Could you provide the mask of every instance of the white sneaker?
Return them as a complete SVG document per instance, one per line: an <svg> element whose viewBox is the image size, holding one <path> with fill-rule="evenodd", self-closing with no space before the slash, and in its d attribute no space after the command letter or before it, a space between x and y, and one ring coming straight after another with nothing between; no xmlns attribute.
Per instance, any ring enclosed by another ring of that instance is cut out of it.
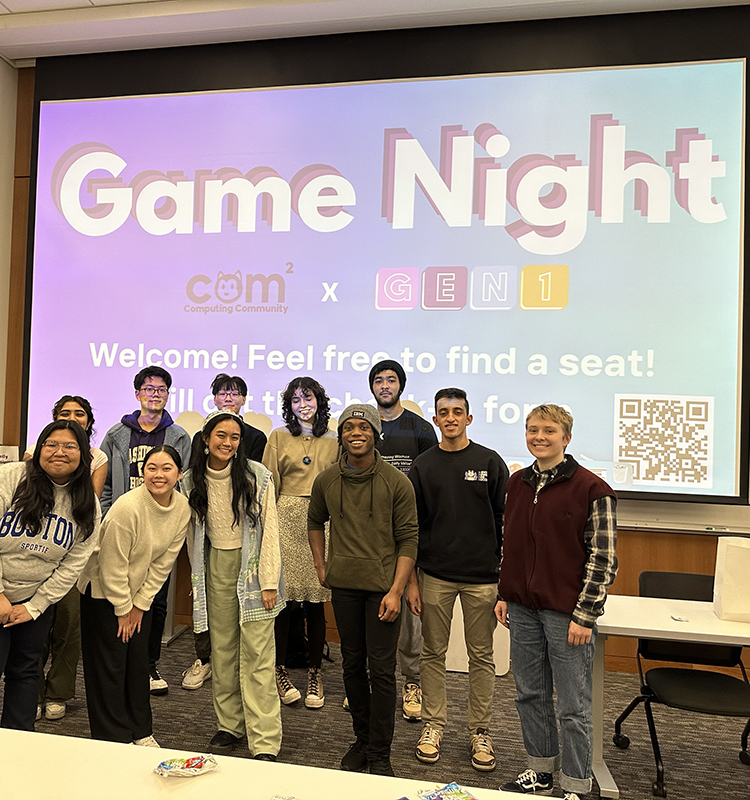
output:
<svg viewBox="0 0 750 800"><path fill-rule="evenodd" d="M293 684L285 667L281 665L277 665L275 669L276 681L277 688L280 699L283 704L288 705L297 701L301 698L301 693Z"/></svg>
<svg viewBox="0 0 750 800"><path fill-rule="evenodd" d="M311 668L308 671L308 678L305 702L306 707L311 708L319 708L323 706L325 701L322 678L319 669Z"/></svg>
<svg viewBox="0 0 750 800"><path fill-rule="evenodd" d="M156 666L153 666L150 670L150 695L164 695L168 693L168 684L166 680L161 677Z"/></svg>
<svg viewBox="0 0 750 800"><path fill-rule="evenodd" d="M45 718L48 720L58 720L65 716L66 710L66 702L50 702L48 701L45 706Z"/></svg>
<svg viewBox="0 0 750 800"><path fill-rule="evenodd" d="M200 688L206 680L210 679L212 674L211 662L203 664L199 658L194 663L190 668L183 672L182 688L188 690L196 690Z"/></svg>
<svg viewBox="0 0 750 800"><path fill-rule="evenodd" d="M156 740L153 735L148 735L150 736L139 739L133 741L133 745L155 748L160 748L159 744Z"/></svg>
<svg viewBox="0 0 750 800"><path fill-rule="evenodd" d="M38 704L36 710L35 721L39 721L42 717L43 711L42 705Z"/></svg>

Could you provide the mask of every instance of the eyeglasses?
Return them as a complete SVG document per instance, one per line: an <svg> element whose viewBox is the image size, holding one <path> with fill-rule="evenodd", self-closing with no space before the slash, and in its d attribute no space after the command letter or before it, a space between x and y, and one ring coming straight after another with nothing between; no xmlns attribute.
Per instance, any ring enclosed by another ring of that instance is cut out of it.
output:
<svg viewBox="0 0 750 800"><path fill-rule="evenodd" d="M227 399L235 400L242 396L239 391L222 391L224 390L217 392L216 397L222 399L222 400Z"/></svg>
<svg viewBox="0 0 750 800"><path fill-rule="evenodd" d="M140 390L141 391L147 394L147 396L167 396L169 393L169 389L165 387L146 386L142 386Z"/></svg>
<svg viewBox="0 0 750 800"><path fill-rule="evenodd" d="M42 448L51 451L57 451L59 448L66 452L71 453L79 451L79 445L74 442L59 442L52 440L47 440L42 444Z"/></svg>

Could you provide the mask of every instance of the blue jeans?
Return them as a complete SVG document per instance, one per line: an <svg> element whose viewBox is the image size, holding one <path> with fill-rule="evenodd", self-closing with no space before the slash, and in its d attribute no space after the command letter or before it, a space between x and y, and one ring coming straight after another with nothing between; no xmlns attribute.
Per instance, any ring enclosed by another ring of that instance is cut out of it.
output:
<svg viewBox="0 0 750 800"><path fill-rule="evenodd" d="M516 686L516 706L520 719L529 768L539 772L551 773L561 767L560 785L564 792L590 793L593 750L592 697L592 671L596 628L588 645L572 646L567 643L570 615L548 610L535 611L515 603L508 603L512 665ZM553 696L553 683L557 693L557 718L560 726L561 754Z"/></svg>

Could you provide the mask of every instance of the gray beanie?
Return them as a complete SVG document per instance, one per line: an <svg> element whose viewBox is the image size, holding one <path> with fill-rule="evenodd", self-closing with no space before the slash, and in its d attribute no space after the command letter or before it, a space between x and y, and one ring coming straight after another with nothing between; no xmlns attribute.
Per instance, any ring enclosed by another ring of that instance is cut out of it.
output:
<svg viewBox="0 0 750 800"><path fill-rule="evenodd" d="M348 420L354 418L366 420L371 426L375 433L375 440L379 441L381 437L382 427L380 418L375 408L367 404L352 404L345 409L340 416L338 422L338 433L340 438L343 424Z"/></svg>

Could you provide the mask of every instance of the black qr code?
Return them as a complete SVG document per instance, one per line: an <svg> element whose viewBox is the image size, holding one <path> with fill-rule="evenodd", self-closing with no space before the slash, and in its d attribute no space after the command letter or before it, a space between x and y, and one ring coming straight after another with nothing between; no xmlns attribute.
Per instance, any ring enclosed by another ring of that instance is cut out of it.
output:
<svg viewBox="0 0 750 800"><path fill-rule="evenodd" d="M712 488L714 398L659 395L615 394L614 462L633 465L633 485L654 486L690 486L704 488Z"/></svg>

